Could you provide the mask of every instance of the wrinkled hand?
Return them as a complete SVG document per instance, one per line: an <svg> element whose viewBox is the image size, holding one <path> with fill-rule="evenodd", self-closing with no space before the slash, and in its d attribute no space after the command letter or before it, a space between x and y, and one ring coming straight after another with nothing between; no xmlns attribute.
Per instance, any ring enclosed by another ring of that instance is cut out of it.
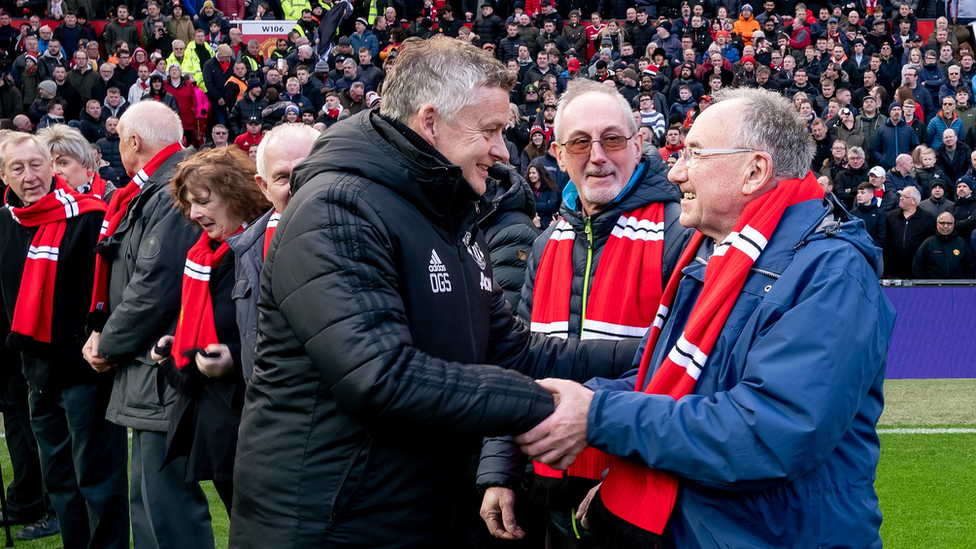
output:
<svg viewBox="0 0 976 549"><path fill-rule="evenodd" d="M579 506L575 517L580 521L582 526L586 529L590 529L590 526L587 515L588 509L593 499L602 485L602 482L590 490Z"/></svg>
<svg viewBox="0 0 976 549"><path fill-rule="evenodd" d="M593 391L576 382L557 379L544 379L536 382L552 392L556 405L554 413L528 432L513 439L521 448L522 452L534 459L559 470L565 470L586 447L587 439L587 418Z"/></svg>
<svg viewBox="0 0 976 549"><path fill-rule="evenodd" d="M485 522L490 533L497 538L510 540L521 539L525 536L524 531L516 524L514 511L515 493L511 488L495 486L486 490L481 508L480 515Z"/></svg>
<svg viewBox="0 0 976 549"><path fill-rule="evenodd" d="M92 332L82 350L84 358L93 368L97 372L102 373L107 371L116 366L116 364L110 362L99 355L98 351L100 340L100 332Z"/></svg>
<svg viewBox="0 0 976 549"><path fill-rule="evenodd" d="M205 376L213 378L220 377L229 373L233 370L233 360L231 356L229 348L223 344L212 344L205 347L205 352L210 353L218 353L216 357L207 357L199 353L196 356L196 365L200 372Z"/></svg>
<svg viewBox="0 0 976 549"><path fill-rule="evenodd" d="M168 358L168 356L164 356L156 352L156 347L161 348L170 346L171 347L174 340L174 336L170 335L166 335L161 337L158 341L156 345L151 352L151 359L159 364Z"/></svg>

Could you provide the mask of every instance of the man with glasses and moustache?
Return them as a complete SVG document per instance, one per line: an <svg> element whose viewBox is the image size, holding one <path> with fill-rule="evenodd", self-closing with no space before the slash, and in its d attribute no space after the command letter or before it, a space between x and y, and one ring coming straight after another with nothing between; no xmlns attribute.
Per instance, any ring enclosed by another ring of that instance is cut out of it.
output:
<svg viewBox="0 0 976 549"><path fill-rule="evenodd" d="M678 188L666 180L666 168L657 149L647 148L625 98L615 90L588 80L573 80L559 103L551 152L572 181L564 190L559 220L536 240L529 261L518 312L534 332L572 339L605 339L642 338L651 324L662 292L690 233L678 223L680 211ZM523 537L514 515L515 487L520 484L521 471L512 471L511 460L498 457L517 454L509 439L489 439L483 448L478 487L485 490L481 513L492 535L506 540ZM570 547L579 528L571 510L588 489L599 482L603 467L575 467L563 474L537 463L535 485L546 484L550 497L538 502L548 508L551 522L546 533L546 547ZM574 502L573 494L579 485L587 486Z"/></svg>

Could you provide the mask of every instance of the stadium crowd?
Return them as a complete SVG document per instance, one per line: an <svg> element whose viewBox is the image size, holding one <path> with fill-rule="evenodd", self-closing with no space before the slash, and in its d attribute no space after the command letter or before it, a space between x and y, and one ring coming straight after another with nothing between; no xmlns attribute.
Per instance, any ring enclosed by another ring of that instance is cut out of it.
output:
<svg viewBox="0 0 976 549"><path fill-rule="evenodd" d="M736 0L488 1L396 0L355 5L287 0L130 1L117 5L81 0L4 1L0 15L0 172L8 186L0 231L3 328L4 424L15 472L7 493L11 524L25 524L16 537L30 540L61 532L66 547L128 547L130 524L136 547L213 547L206 500L197 481L212 480L229 514L236 501L232 479L244 390L254 372L260 274L276 225L291 197L290 172L336 124L390 101L383 82L401 54L439 35L471 43L506 66L514 79L502 134L509 162L491 167L479 213L496 279L514 310L534 325L533 281L547 238L535 240L545 230L593 234L586 215L564 210L573 195L572 172L556 153L559 101L576 80L587 80L623 97L645 146L636 173L646 179L620 212L668 203L667 225L673 226L678 192L664 180L664 170L692 158L684 140L720 89L754 88L782 94L805 120L816 147L810 166L829 198L858 218L884 256L884 277L967 280L976 277L976 72L973 35L955 3L869 0L823 4L768 0L756 6ZM244 41L237 20L293 20L296 26L265 56L257 39ZM668 257L658 259L664 289L686 235L667 235ZM38 258L60 241L63 251L55 270L44 271ZM132 485L125 479L125 428L132 429ZM918 34L918 18L936 19L930 36ZM51 293L28 312L24 295ZM348 154L369 158L358 141ZM597 373L618 375L624 371L614 364ZM581 322L571 310L563 321Z"/></svg>

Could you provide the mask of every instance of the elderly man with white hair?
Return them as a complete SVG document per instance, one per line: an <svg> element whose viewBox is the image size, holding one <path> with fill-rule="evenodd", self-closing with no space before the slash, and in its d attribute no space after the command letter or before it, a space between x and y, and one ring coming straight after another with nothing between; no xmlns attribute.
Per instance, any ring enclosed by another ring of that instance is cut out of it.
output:
<svg viewBox="0 0 976 549"><path fill-rule="evenodd" d="M308 155L320 132L305 124L290 123L277 126L265 135L257 149L255 182L273 207L240 233L227 238L227 242L238 260L235 267L235 274L239 296L236 301L237 309L237 321L242 343L241 348L242 369L245 382L250 379L254 366L254 353L256 346L258 314L257 303L261 270L276 227L291 197L290 176L295 166Z"/></svg>
<svg viewBox="0 0 976 549"><path fill-rule="evenodd" d="M912 278L912 262L918 249L927 238L935 234L936 219L931 213L918 207L922 200L920 191L914 186L908 186L899 191L898 207L886 215L886 242L884 250L884 274L891 278Z"/></svg>
<svg viewBox="0 0 976 549"><path fill-rule="evenodd" d="M177 395L167 384L158 385L156 368L149 354L159 337L173 330L180 308L182 273L187 251L199 239L199 227L186 223L174 204L168 185L177 164L193 151L180 145L183 133L178 115L160 102L145 101L131 107L119 120L120 152L125 171L133 178L129 184L113 193L99 240L89 323L92 332L83 350L86 360L99 372L115 369L116 377L106 416L109 421L132 430L130 505L133 541L136 547L187 547L212 549L214 543L206 497L198 484L184 482L186 457L177 458L166 464L168 415Z"/></svg>
<svg viewBox="0 0 976 549"><path fill-rule="evenodd" d="M528 376L562 375L577 378L629 364L637 341L571 341L534 336L515 318L502 290L494 282L485 238L477 226L476 202L486 189L488 169L509 156L502 136L515 75L477 47L442 36L413 44L401 54L386 80L383 105L336 123L317 140L310 155L295 168L291 178L292 197L272 238L261 279L258 307L260 318L255 363L245 397L235 473L230 545L237 548L298 547L464 547L466 534L456 518L477 520L472 476L467 470L483 436L519 433L537 424L554 410L551 395Z"/></svg>

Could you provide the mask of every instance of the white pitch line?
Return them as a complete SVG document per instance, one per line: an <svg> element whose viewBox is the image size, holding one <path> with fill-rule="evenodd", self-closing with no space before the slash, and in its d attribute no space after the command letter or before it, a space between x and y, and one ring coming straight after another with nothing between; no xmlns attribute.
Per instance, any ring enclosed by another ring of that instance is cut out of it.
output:
<svg viewBox="0 0 976 549"><path fill-rule="evenodd" d="M881 428L877 431L882 434L976 434L976 428Z"/></svg>

